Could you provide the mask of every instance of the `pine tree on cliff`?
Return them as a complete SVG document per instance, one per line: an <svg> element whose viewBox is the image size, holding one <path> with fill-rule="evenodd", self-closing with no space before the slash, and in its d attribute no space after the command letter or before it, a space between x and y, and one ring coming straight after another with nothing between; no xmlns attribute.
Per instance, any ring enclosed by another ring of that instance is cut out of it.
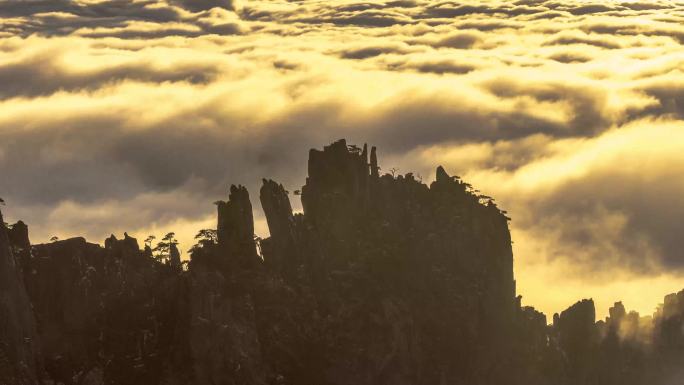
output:
<svg viewBox="0 0 684 385"><path fill-rule="evenodd" d="M180 254L177 248L178 242L175 238L175 232L168 232L162 239L153 250L156 259L161 262L165 263L169 263L180 266Z"/></svg>

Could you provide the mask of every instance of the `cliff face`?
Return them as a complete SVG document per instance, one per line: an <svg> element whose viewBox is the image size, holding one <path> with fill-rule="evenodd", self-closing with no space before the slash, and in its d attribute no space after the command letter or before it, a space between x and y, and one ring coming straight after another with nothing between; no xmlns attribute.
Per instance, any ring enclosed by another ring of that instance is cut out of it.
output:
<svg viewBox="0 0 684 385"><path fill-rule="evenodd" d="M304 213L293 213L289 192L275 181L265 179L258 194L271 234L266 240L255 237L251 198L244 186L232 186L227 200L217 202L217 230L205 230L192 250L187 271L180 268L179 250L170 242L168 262L153 258L151 248L140 249L136 239L109 237L102 247L76 238L31 247L24 223L0 229L0 310L4 321L0 323L0 384L99 384L410 385L460 384L501 385L676 384L684 364L684 291L667 297L664 306L649 320L616 304L605 321L596 322L593 300L582 300L554 318L550 327L545 315L530 307L522 307L516 294L508 219L489 198L477 195L467 184L438 167L435 180L428 186L411 175L381 175L376 148L359 148L340 141L310 153L308 178L301 191Z"/></svg>
<svg viewBox="0 0 684 385"><path fill-rule="evenodd" d="M105 247L88 243L82 237L33 246L30 257L25 261L25 284L38 324L39 337L44 355L47 378L63 384L102 383L131 384L158 383L164 374L166 359L170 355L178 314L179 277L170 266L161 265L140 251L136 240L127 236L120 241L113 236L105 241Z"/></svg>
<svg viewBox="0 0 684 385"><path fill-rule="evenodd" d="M369 164L367 148L352 151L343 140L319 150L311 150L309 161L309 176L302 190L303 215L293 220L288 198L281 187L266 181L261 190L261 199L269 225L275 226L264 250L264 261L275 260L276 273L310 289L317 305L313 310L324 319L311 327L327 327L322 333L341 337L317 347L326 363L322 369L325 380L337 383L435 383L473 380L482 373L488 373L477 380L492 381L503 378L504 357L509 355L511 346L511 319L514 315L515 299L510 240L506 218L493 204L481 204L478 197L467 190L467 186L439 168L436 181L429 187L409 175L396 177L377 175L377 164ZM288 271L293 263L298 266L298 275ZM372 159L377 159L373 148Z"/></svg>
<svg viewBox="0 0 684 385"><path fill-rule="evenodd" d="M218 219L217 228L217 240L222 252L227 255L232 256L231 261L235 263L235 267L248 267L255 263L257 254L254 239L254 228L252 208L247 190L242 186L231 186L230 191L229 200L217 202Z"/></svg>
<svg viewBox="0 0 684 385"><path fill-rule="evenodd" d="M200 383L211 383L208 378L221 378L234 369L234 378L250 379L251 383L269 382L299 384L382 384L499 383L512 377L515 352L522 348L515 329L525 323L517 304L512 269L512 252L506 217L493 205L470 191L469 186L438 168L436 181L428 187L409 174L404 176L379 175L376 150L359 149L340 141L322 149L310 151L309 176L301 192L304 214L293 214L287 191L274 181L264 180L259 196L272 236L255 243L249 195L243 187L231 187L229 201L218 203L218 242L195 249L190 267L194 304L191 318L207 330L222 330L199 337L203 342L194 350L195 362L202 363ZM242 347L242 358L234 352L234 346Z"/></svg>
<svg viewBox="0 0 684 385"><path fill-rule="evenodd" d="M36 383L41 374L42 364L40 360L39 346L32 309L23 283L21 263L15 255L15 251L20 253L24 252L26 248L15 247L11 244L2 214L0 212L0 384L15 384L19 385Z"/></svg>

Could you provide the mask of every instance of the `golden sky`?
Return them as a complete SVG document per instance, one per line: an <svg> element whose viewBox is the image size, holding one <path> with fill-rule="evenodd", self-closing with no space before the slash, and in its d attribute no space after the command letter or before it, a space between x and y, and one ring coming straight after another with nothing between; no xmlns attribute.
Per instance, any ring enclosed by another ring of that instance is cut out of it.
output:
<svg viewBox="0 0 684 385"><path fill-rule="evenodd" d="M225 198L229 183L244 184L250 189L259 233L267 232L256 194L262 177L277 179L293 192L304 183L307 150L343 137L352 143L377 144L382 168L416 173L429 183L438 164L496 199L512 218L516 277L523 300L550 315L585 297L594 297L600 317L614 301L623 300L627 307L649 315L665 294L684 287L684 1L452 1L108 0L0 0L0 195L7 201L6 216L29 223L33 243L83 234L94 243L125 230L141 238L174 230L187 250L197 229L214 226L214 200Z"/></svg>

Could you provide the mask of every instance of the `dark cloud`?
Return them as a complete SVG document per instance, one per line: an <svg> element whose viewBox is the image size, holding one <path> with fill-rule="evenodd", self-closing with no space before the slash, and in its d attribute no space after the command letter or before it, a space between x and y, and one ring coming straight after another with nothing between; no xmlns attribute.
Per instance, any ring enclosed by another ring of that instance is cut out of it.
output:
<svg viewBox="0 0 684 385"><path fill-rule="evenodd" d="M590 61L592 58L585 54L577 52L561 52L550 55L548 58L562 63L582 63Z"/></svg>
<svg viewBox="0 0 684 385"><path fill-rule="evenodd" d="M641 91L657 100L657 104L645 108L640 110L632 111L632 119L648 116L655 117L669 117L680 120L684 120L684 81L681 80L677 81L659 80L641 88Z"/></svg>
<svg viewBox="0 0 684 385"><path fill-rule="evenodd" d="M171 3L176 4L184 8L194 12L204 11L209 10L216 7L230 10L234 10L234 0L172 0Z"/></svg>
<svg viewBox="0 0 684 385"><path fill-rule="evenodd" d="M547 258L571 258L574 268L585 271L604 271L612 269L622 269L638 274L657 274L669 271L684 271L684 253L681 247L681 234L683 230L681 219L684 214L684 202L679 198L684 192L681 185L673 185L668 181L671 174L683 171L679 169L650 170L657 175L645 175L634 170L597 170L581 178L576 178L558 186L550 194L541 194L525 204L526 210L530 210L529 221L515 224L530 230L537 238L551 240L556 251Z"/></svg>
<svg viewBox="0 0 684 385"><path fill-rule="evenodd" d="M475 20L473 21L467 21L458 23L458 27L464 29L473 29L485 32L498 30L499 29L517 29L522 28L522 24L518 22L505 21L493 20Z"/></svg>
<svg viewBox="0 0 684 385"><path fill-rule="evenodd" d="M273 62L273 66L278 69L285 70L296 70L300 68L302 66L298 63L296 63L290 62L286 60L277 60Z"/></svg>
<svg viewBox="0 0 684 385"><path fill-rule="evenodd" d="M39 13L62 12L74 14L78 14L82 7L76 3L68 0L37 0L33 1L4 1L0 3L0 15L3 17L15 17L30 16Z"/></svg>
<svg viewBox="0 0 684 385"><path fill-rule="evenodd" d="M568 16L568 12L550 11L543 11L545 12L540 12L535 14L530 17L531 20L540 20L549 19L549 20Z"/></svg>
<svg viewBox="0 0 684 385"><path fill-rule="evenodd" d="M604 4L588 4L568 9L568 11L574 15L582 15L600 13L615 11L618 8L611 7Z"/></svg>
<svg viewBox="0 0 684 385"><path fill-rule="evenodd" d="M634 36L644 35L645 36L663 36L672 38L680 43L684 43L684 28L680 25L669 28L658 27L640 26L624 23L594 23L581 26L581 29L586 32L593 32L601 34L615 35Z"/></svg>
<svg viewBox="0 0 684 385"><path fill-rule="evenodd" d="M500 112L494 111L480 111L475 108L468 108L460 104L458 100L445 100L436 95L417 98L415 97L403 102L398 101L385 109L375 112L355 124L365 133L365 141L382 144L384 151L395 154L399 154L415 148L444 142L465 141L487 141L505 138L519 138L539 133L561 134L569 129L559 124L523 111Z"/></svg>
<svg viewBox="0 0 684 385"><path fill-rule="evenodd" d="M386 7L384 4L374 3L356 3L352 4L346 4L336 7L336 10L340 12L354 12L371 10L376 9L382 9Z"/></svg>
<svg viewBox="0 0 684 385"><path fill-rule="evenodd" d="M280 20L286 22L291 18L296 16L298 14L294 11L275 11L267 9L262 9L254 7L250 7L248 3L246 6L239 10L240 17L244 20L257 21L267 21Z"/></svg>
<svg viewBox="0 0 684 385"><path fill-rule="evenodd" d="M455 18L472 15L504 15L510 17L514 17L526 15L533 15L546 12L548 8L540 6L532 6L525 4L519 4L515 6L499 6L491 4L471 5L465 5L449 1L427 6L424 12L420 17L427 18Z"/></svg>
<svg viewBox="0 0 684 385"><path fill-rule="evenodd" d="M439 60L400 61L395 61L388 64L388 68L392 70L413 70L424 73L447 74L465 74L473 71L478 68L474 65L463 63L448 59L441 59Z"/></svg>
<svg viewBox="0 0 684 385"><path fill-rule="evenodd" d="M81 28L109 28L121 26L133 20L163 23L181 21L182 17L178 10L167 6L158 6L155 1L144 1L134 2L130 0L113 0L89 4L63 0L38 0L34 1L7 1L0 3L0 17L25 17L29 19L21 25L21 35L28 35L34 33L46 35L67 35Z"/></svg>
<svg viewBox="0 0 684 385"><path fill-rule="evenodd" d="M409 52L405 48L395 45L389 45L387 46L372 46L356 48L352 48L341 51L340 54L341 57L347 59L365 59L374 57L386 54L400 54Z"/></svg>
<svg viewBox="0 0 684 385"><path fill-rule="evenodd" d="M668 9L672 7L666 4L650 2L624 2L619 4L620 6L634 10L640 11L647 10L655 10Z"/></svg>
<svg viewBox="0 0 684 385"><path fill-rule="evenodd" d="M470 48L482 41L483 37L479 34L471 32L458 32L456 33L450 34L438 40L432 44L434 47L441 48L448 48L465 49Z"/></svg>
<svg viewBox="0 0 684 385"><path fill-rule="evenodd" d="M167 82L187 82L197 84L207 83L218 74L218 70L215 66L204 64L183 64L156 68L146 63L134 63L100 67L90 70L75 71L67 69L65 65L59 64L56 60L60 55L55 52L50 52L12 63L0 65L0 84L4 85L0 89L0 100L15 97L32 97L49 95L59 91L67 91L96 90L106 85L127 80L158 83Z"/></svg>
<svg viewBox="0 0 684 385"><path fill-rule="evenodd" d="M515 5L523 5L534 6L543 5L548 1L546 0L518 0L512 3Z"/></svg>
<svg viewBox="0 0 684 385"><path fill-rule="evenodd" d="M229 23L218 25L208 25L199 23L201 29L193 28L189 28L169 27L162 25L155 29L151 30L131 28L112 30L94 31L81 33L81 36L91 38L101 38L112 37L122 39L155 39L173 36L188 37L197 37L204 36L208 34L227 35L236 35L242 33L242 28L237 23Z"/></svg>
<svg viewBox="0 0 684 385"><path fill-rule="evenodd" d="M300 18L293 21L297 22L319 24L330 23L339 26L383 27L397 25L412 24L414 21L404 15L382 10L367 10L359 12L335 12L319 17L314 17Z"/></svg>
<svg viewBox="0 0 684 385"><path fill-rule="evenodd" d="M483 84L489 91L501 98L516 98L522 96L529 96L541 102L563 103L570 108L570 119L567 125L558 126L553 130L547 130L546 133L559 137L568 136L593 136L610 127L612 123L610 115L605 109L607 94L601 89L584 86L573 86L560 81L556 83L539 83L533 84L503 79L497 79Z"/></svg>
<svg viewBox="0 0 684 385"><path fill-rule="evenodd" d="M304 157L308 148L338 138L353 135L350 140L381 144L384 152L397 154L424 145L467 140L481 141L525 137L539 132L555 136L577 135L585 119L599 119L594 114L579 115L567 126L535 116L525 111L489 111L462 105L459 100L430 95L423 96L399 95L385 106L377 106L370 109L347 111L348 107L340 102L308 105L290 109L259 124L241 121L236 117L217 115L209 104L175 114L149 128L129 128L128 116L115 113L86 114L33 124L33 130L20 130L5 135L2 151L4 156L0 169L6 183L4 194L27 204L54 204L66 199L87 202L106 198L129 199L145 191L168 191L178 188L193 179L202 181L208 195L229 182L249 184L249 180L266 176L291 181L302 176L293 166L292 157L300 160L299 165L304 166ZM562 98L562 92L551 89L526 90L521 88L510 93L526 92L540 99ZM591 102L577 90L575 105L579 108L592 109L582 104ZM196 122L209 120L215 122L205 127ZM31 154L56 154L37 158ZM347 128L354 127L354 134Z"/></svg>
<svg viewBox="0 0 684 385"><path fill-rule="evenodd" d="M254 127L245 122L217 116L207 105L191 112L179 111L151 127L129 127L130 116L117 112L83 113L76 116L35 123L32 130L17 130L6 134L0 147L3 157L0 167L0 172L3 176L3 194L14 202L30 205L53 205L65 200L83 203L96 202L106 199L127 200L145 192L166 192L175 190L194 180L201 182L195 195L214 196L230 183L255 184L263 177L276 177L285 183L301 177L308 148L337 138L340 133L328 121L335 119L340 107L319 105L289 111L287 115L278 116L263 126ZM201 126L196 122L212 118L220 120L220 125ZM259 132L269 132L268 136L260 135ZM329 126L330 131L319 131Z"/></svg>
<svg viewBox="0 0 684 385"><path fill-rule="evenodd" d="M549 9L542 7L540 7L517 6L519 7L513 7L505 12L510 16L532 15L536 15L546 13Z"/></svg>
<svg viewBox="0 0 684 385"><path fill-rule="evenodd" d="M601 48L614 49L621 48L620 44L609 39L597 37L593 37L588 35L562 33L546 41L543 45L547 46L556 45L568 45L579 44L595 46Z"/></svg>
<svg viewBox="0 0 684 385"><path fill-rule="evenodd" d="M418 2L413 0L398 0L394 1L390 1L386 3L386 6L392 8L396 7L403 8L411 8L416 7L418 6Z"/></svg>
<svg viewBox="0 0 684 385"><path fill-rule="evenodd" d="M210 25L200 19L204 12L216 7L233 10L232 0L177 0L169 4L152 0L143 1L121 0L112 0L95 3L80 3L66 0L48 1L39 0L25 1L13 1L0 2L0 17L21 17L26 18L14 28L13 33L22 36L34 34L53 36L66 36L87 28L93 31L84 33L86 37L153 38L168 36L183 36L194 37L212 33L221 34L234 34L242 32L237 24L229 23L218 25ZM135 22L145 22L158 24L156 28L135 31L131 30L119 30ZM203 12L193 15L185 15L173 4L193 12ZM179 28L172 23L185 23L196 30Z"/></svg>
<svg viewBox="0 0 684 385"><path fill-rule="evenodd" d="M445 2L434 5L426 7L424 17L452 18L474 14L493 14L501 11L497 8L491 8L485 5L476 6L468 5L462 5L452 2Z"/></svg>
<svg viewBox="0 0 684 385"><path fill-rule="evenodd" d="M333 2L316 4L316 8L304 7L300 10L268 10L247 6L239 11L241 17L246 20L275 21L285 24L306 24L320 26L328 24L343 27L348 26L371 27L387 27L395 25L403 25L416 23L410 16L396 10L409 7L411 3L400 2L395 4L384 4L363 2L337 5Z"/></svg>

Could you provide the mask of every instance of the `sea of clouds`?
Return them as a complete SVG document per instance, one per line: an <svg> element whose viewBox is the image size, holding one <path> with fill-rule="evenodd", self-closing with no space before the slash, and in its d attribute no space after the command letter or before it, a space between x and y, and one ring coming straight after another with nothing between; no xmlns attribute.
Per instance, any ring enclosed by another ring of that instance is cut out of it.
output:
<svg viewBox="0 0 684 385"><path fill-rule="evenodd" d="M140 237L175 230L186 248L199 228L214 226L214 200L225 199L230 182L250 188L259 233L267 232L257 199L261 177L277 179L292 191L304 183L308 149L345 137L350 142L377 145L382 168L416 173L429 183L438 164L467 180L510 213L519 290L529 301L547 311L558 310L580 296L596 296L600 315L610 302L622 298L641 311L652 309L663 294L684 286L684 1L454 1L110 0L1 0L0 5L0 194L7 202L6 215L29 223L33 243L45 242L52 236L86 235L94 243L123 230Z"/></svg>

